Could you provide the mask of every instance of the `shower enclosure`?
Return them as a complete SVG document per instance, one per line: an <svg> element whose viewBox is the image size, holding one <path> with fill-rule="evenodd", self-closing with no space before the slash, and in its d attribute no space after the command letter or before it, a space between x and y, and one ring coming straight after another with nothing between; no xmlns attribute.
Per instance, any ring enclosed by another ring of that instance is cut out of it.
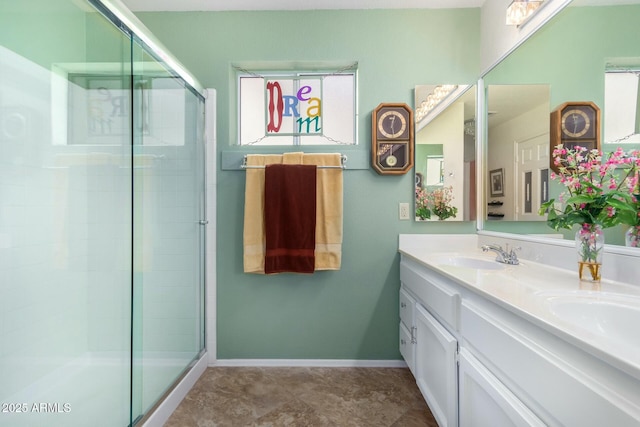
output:
<svg viewBox="0 0 640 427"><path fill-rule="evenodd" d="M0 2L0 405L0 426L126 426L138 424L204 351L204 110L204 97L160 52L97 0L24 0Z"/></svg>

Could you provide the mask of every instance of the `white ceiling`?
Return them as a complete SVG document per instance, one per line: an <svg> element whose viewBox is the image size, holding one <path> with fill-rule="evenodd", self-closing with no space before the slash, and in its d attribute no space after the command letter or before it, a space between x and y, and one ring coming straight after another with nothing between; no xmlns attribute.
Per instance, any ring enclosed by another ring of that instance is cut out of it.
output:
<svg viewBox="0 0 640 427"><path fill-rule="evenodd" d="M480 7L486 0L121 0L131 11L209 11L232 10L307 10L330 9L405 9L466 8Z"/></svg>
<svg viewBox="0 0 640 427"><path fill-rule="evenodd" d="M488 124L490 128L503 123L523 114L544 103L549 104L549 85L490 85L487 96L489 113Z"/></svg>
<svg viewBox="0 0 640 427"><path fill-rule="evenodd" d="M469 8L480 7L488 0L121 0L131 11L211 11L234 10L308 10L331 9L427 9L450 8ZM573 0L571 6L601 6L623 4L637 4L640 0Z"/></svg>
<svg viewBox="0 0 640 427"><path fill-rule="evenodd" d="M570 6L602 6L617 5L634 4L638 4L638 0L573 0Z"/></svg>

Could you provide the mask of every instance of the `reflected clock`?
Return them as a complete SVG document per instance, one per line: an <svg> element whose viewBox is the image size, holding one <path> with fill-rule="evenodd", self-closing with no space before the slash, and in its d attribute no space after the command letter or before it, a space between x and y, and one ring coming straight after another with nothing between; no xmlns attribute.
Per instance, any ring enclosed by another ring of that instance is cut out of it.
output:
<svg viewBox="0 0 640 427"><path fill-rule="evenodd" d="M398 175L407 173L413 166L414 133L413 110L405 103L381 103L372 113L372 166L380 174Z"/></svg>
<svg viewBox="0 0 640 427"><path fill-rule="evenodd" d="M565 102L550 113L550 156L551 162L550 166L555 172L559 172L557 168L553 163L553 151L557 145L561 144L566 148L572 148L576 146L586 147L588 149L600 149L600 108L593 102L583 101L585 102Z"/></svg>

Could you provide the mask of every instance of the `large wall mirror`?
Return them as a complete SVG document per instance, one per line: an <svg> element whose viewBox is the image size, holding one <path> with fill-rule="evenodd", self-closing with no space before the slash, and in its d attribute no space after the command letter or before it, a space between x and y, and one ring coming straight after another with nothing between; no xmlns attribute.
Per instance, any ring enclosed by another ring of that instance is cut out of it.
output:
<svg viewBox="0 0 640 427"><path fill-rule="evenodd" d="M640 97L638 78L640 74L640 0L575 0L483 77L485 87L487 120L486 141L485 188L483 192L483 226L484 230L531 234L556 234L537 213L540 203L549 197L556 198L562 189L559 183L549 179L550 112L564 102L587 101L595 103L602 111L601 120L602 150L606 153L621 147L627 150L640 148L640 119L638 108ZM606 243L624 245L624 226L607 229ZM566 232L563 237L573 238L572 233Z"/></svg>
<svg viewBox="0 0 640 427"><path fill-rule="evenodd" d="M416 123L415 130L415 221L472 221L476 219L476 137L476 86L451 84L453 85L420 85L415 88Z"/></svg>

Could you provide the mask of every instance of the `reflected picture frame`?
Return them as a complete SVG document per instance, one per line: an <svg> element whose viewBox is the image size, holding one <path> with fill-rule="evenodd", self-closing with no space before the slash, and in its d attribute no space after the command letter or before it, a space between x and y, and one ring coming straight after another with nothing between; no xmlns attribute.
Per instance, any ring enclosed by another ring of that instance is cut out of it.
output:
<svg viewBox="0 0 640 427"><path fill-rule="evenodd" d="M489 178L490 196L493 197L504 196L504 169L501 168L499 169L490 170L489 174Z"/></svg>

